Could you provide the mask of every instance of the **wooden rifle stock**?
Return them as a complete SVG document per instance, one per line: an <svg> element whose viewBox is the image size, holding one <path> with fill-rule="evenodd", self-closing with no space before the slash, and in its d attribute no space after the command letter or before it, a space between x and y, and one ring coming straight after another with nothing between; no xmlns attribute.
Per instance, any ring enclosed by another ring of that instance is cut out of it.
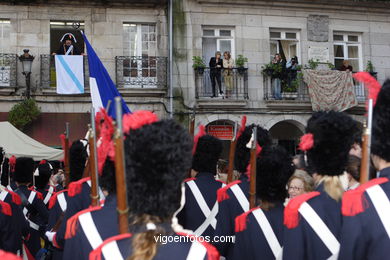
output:
<svg viewBox="0 0 390 260"><path fill-rule="evenodd" d="M256 155L257 133L257 129L255 126L253 129L252 137L252 141L250 153L250 189L249 193L250 197L250 209L254 208L256 205L256 166L257 160Z"/></svg>
<svg viewBox="0 0 390 260"><path fill-rule="evenodd" d="M195 117L191 117L190 122L189 130L189 134L192 136L194 136L195 128Z"/></svg>
<svg viewBox="0 0 390 260"><path fill-rule="evenodd" d="M96 146L93 130L94 129L90 128L90 134L88 139L90 155L89 158L89 169L91 181L91 206L98 206L99 204L98 181L96 172L97 172L96 164L97 166L96 157L96 149L95 144Z"/></svg>
<svg viewBox="0 0 390 260"><path fill-rule="evenodd" d="M64 155L64 165L65 181L65 185L67 188L70 182L70 177L69 158L69 124L67 121L66 126L65 134Z"/></svg>
<svg viewBox="0 0 390 260"><path fill-rule="evenodd" d="M236 121L235 125L233 138L230 143L229 159L228 170L227 183L231 183L233 180L234 165L235 153L237 141L237 129L238 125Z"/></svg>
<svg viewBox="0 0 390 260"><path fill-rule="evenodd" d="M371 132L372 126L373 104L373 100L369 98L368 102L367 121L367 125L364 129L364 131L362 139L362 155L360 169L360 182L361 184L365 183L369 181L370 157L371 149Z"/></svg>

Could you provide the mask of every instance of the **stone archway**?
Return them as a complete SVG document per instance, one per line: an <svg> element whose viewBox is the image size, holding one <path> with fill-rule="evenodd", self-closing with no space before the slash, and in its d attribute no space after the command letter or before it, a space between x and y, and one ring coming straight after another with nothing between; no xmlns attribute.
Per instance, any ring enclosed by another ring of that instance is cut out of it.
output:
<svg viewBox="0 0 390 260"><path fill-rule="evenodd" d="M278 122L272 126L269 130L269 132L274 143L278 144L284 147L290 154L295 155L297 152L296 148L299 143L299 139L304 133L304 125L297 121L293 120L284 120Z"/></svg>

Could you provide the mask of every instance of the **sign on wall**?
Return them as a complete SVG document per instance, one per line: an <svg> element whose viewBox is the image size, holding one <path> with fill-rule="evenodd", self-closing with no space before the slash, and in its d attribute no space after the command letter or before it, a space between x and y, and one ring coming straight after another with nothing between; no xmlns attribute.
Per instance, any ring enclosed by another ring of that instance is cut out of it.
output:
<svg viewBox="0 0 390 260"><path fill-rule="evenodd" d="M323 63L328 63L329 61L329 49L328 47L314 46L309 46L308 51L308 59L310 60L317 61Z"/></svg>
<svg viewBox="0 0 390 260"><path fill-rule="evenodd" d="M0 66L0 86L3 87L9 87L10 85L10 66Z"/></svg>
<svg viewBox="0 0 390 260"><path fill-rule="evenodd" d="M210 125L207 130L208 134L213 136L222 140L230 140L233 138L234 126L230 125Z"/></svg>

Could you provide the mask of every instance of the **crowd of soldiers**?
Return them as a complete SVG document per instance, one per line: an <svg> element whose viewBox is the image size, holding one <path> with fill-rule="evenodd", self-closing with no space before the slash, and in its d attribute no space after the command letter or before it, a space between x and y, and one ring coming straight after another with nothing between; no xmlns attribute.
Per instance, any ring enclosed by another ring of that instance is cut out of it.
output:
<svg viewBox="0 0 390 260"><path fill-rule="evenodd" d="M115 259L147 260L156 259L388 259L390 248L390 79L383 84L376 101L373 113L371 144L371 161L376 173L371 180L350 191L345 191L342 179L352 147L361 143L362 132L356 120L341 111L314 112L307 123L306 132L300 145L307 171L316 177L315 191L299 195L285 203L287 196L286 185L295 169L289 154L281 147L273 144L267 130L257 125L242 124L237 134L234 155L234 169L239 177L226 183L216 179L217 163L222 151L222 141L201 131L194 139L179 123L169 119L160 120L153 112L139 111L123 116L123 125L118 133L111 118L103 111L97 122L97 151L94 155L90 140L76 140L71 144L65 166L70 166L64 189L50 184L50 177L58 171L59 165L43 160L36 166L32 158L19 157L1 158L0 229L0 259ZM170 237L169 242L163 243L163 237ZM93 163L98 174L94 176Z"/></svg>

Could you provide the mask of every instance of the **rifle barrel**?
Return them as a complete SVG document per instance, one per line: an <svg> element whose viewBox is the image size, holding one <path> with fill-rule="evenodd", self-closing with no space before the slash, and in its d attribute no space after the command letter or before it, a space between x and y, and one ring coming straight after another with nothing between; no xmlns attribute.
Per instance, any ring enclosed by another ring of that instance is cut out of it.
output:
<svg viewBox="0 0 390 260"><path fill-rule="evenodd" d="M98 188L99 190L98 181L98 171L97 162L96 141L96 137L95 116L95 112L93 108L91 110L91 125L89 139L89 149L90 153L89 160L90 171L91 183L91 205L94 206L98 206L99 204L99 195Z"/></svg>
<svg viewBox="0 0 390 260"><path fill-rule="evenodd" d="M256 125L253 129L253 134L252 132L253 137L253 141L252 146L250 153L250 193L249 191L250 199L250 207L251 209L255 207L256 205L256 162L257 164L256 158L257 134L257 130Z"/></svg>
<svg viewBox="0 0 390 260"><path fill-rule="evenodd" d="M64 159L64 163L65 181L65 185L67 188L70 182L70 177L69 158L69 122L66 122L65 132L65 136Z"/></svg>
<svg viewBox="0 0 390 260"><path fill-rule="evenodd" d="M235 153L237 141L237 129L238 125L237 122L235 122L233 138L230 143L229 159L228 170L227 183L231 183L233 180L234 165Z"/></svg>
<svg viewBox="0 0 390 260"><path fill-rule="evenodd" d="M362 154L360 170L360 182L361 184L365 183L370 180L369 179L370 160L371 146L371 131L372 127L373 105L373 100L369 98L368 103L367 125L368 126L364 128L364 133L362 139L363 139L362 146Z"/></svg>

